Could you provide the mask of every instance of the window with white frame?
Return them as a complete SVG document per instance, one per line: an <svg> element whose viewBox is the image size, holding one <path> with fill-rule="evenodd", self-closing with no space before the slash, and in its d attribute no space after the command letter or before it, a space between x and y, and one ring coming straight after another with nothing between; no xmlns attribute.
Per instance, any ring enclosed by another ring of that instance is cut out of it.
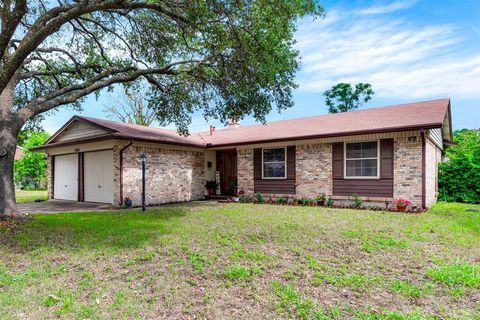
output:
<svg viewBox="0 0 480 320"><path fill-rule="evenodd" d="M262 149L262 179L286 179L286 148L273 148L271 149Z"/></svg>
<svg viewBox="0 0 480 320"><path fill-rule="evenodd" d="M346 178L379 178L379 145L378 141L371 141L367 142L345 143L345 162L344 166L345 170L344 174Z"/></svg>

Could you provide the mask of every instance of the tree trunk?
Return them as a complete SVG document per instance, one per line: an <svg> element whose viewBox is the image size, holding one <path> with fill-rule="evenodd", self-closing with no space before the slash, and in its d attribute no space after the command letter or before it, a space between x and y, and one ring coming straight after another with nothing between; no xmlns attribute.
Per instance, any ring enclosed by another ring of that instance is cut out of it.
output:
<svg viewBox="0 0 480 320"><path fill-rule="evenodd" d="M5 126L4 122L0 122L0 220L2 215L9 214L18 214L18 211L15 198L15 189L13 175L14 158L16 149L16 133L12 130ZM3 150L5 150L6 154L5 156L1 156Z"/></svg>
<svg viewBox="0 0 480 320"><path fill-rule="evenodd" d="M11 81L4 90L0 93L0 220L6 217L3 215L18 214L15 196L15 189L13 175L13 169L18 133L22 126L19 120L14 118L13 108L14 81Z"/></svg>

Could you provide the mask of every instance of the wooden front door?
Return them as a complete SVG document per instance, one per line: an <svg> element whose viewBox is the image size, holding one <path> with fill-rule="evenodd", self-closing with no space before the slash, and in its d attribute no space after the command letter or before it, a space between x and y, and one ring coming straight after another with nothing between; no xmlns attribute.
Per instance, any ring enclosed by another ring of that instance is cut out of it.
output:
<svg viewBox="0 0 480 320"><path fill-rule="evenodd" d="M237 154L236 150L227 150L223 151L216 151L216 167L220 174L220 187L222 195L236 195L237 183Z"/></svg>

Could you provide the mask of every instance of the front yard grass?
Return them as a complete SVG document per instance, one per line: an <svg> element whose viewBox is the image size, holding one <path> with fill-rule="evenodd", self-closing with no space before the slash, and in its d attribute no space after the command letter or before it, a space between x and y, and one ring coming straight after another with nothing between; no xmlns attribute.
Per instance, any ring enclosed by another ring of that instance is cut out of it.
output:
<svg viewBox="0 0 480 320"><path fill-rule="evenodd" d="M43 201L47 200L47 191L40 190L32 191L21 190L17 190L16 193L16 202L19 203L26 203L38 201Z"/></svg>
<svg viewBox="0 0 480 320"><path fill-rule="evenodd" d="M320 208L198 202L149 209L146 214L136 210L107 213L72 213L34 216L16 228L0 227L0 319L49 319L53 318L102 319L166 318L321 319L480 319L480 212L465 212L469 205L451 204L438 204L427 213L416 215L374 211Z"/></svg>

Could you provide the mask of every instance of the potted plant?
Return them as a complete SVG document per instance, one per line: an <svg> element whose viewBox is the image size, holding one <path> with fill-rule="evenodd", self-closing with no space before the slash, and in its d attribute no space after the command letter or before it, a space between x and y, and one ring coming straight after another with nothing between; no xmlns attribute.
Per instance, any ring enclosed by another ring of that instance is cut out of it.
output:
<svg viewBox="0 0 480 320"><path fill-rule="evenodd" d="M233 192L234 195L237 195L237 179L233 179L235 180L232 180L228 187L228 189L232 192Z"/></svg>
<svg viewBox="0 0 480 320"><path fill-rule="evenodd" d="M408 205L412 205L413 204L409 201L404 199L397 199L394 203L396 204L397 210L397 211L404 212L406 209Z"/></svg>
<svg viewBox="0 0 480 320"><path fill-rule="evenodd" d="M216 190L218 185L216 181L214 180L208 180L210 181L206 181L205 186L208 191L208 195L211 196L215 194L215 190Z"/></svg>
<svg viewBox="0 0 480 320"><path fill-rule="evenodd" d="M320 194L316 196L316 199L317 205L321 206L324 205L326 198L325 194Z"/></svg>

